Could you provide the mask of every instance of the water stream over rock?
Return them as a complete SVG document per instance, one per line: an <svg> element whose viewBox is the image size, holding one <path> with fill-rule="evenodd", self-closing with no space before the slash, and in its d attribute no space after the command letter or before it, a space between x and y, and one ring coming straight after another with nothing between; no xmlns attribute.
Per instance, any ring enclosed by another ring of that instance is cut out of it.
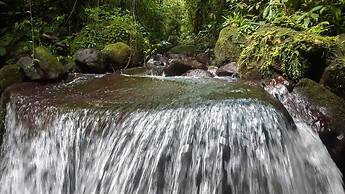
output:
<svg viewBox="0 0 345 194"><path fill-rule="evenodd" d="M229 84L222 80L202 79L190 79L129 77L116 75L108 75L100 78L81 77L69 83L57 85L24 84L16 87L6 94L8 98L6 122L6 132L1 150L0 173L0 193L35 193L39 194L54 193L100 193L139 194L150 193L163 194L167 193L176 194L216 194L220 193L243 194L336 194L344 193L340 172L336 167L318 136L301 124L296 125L281 104L269 96L260 88L243 84Z"/></svg>

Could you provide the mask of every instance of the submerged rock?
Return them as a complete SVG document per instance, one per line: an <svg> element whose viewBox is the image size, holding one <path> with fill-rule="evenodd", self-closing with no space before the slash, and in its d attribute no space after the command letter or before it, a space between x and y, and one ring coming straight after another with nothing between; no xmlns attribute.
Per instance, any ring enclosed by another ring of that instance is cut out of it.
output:
<svg viewBox="0 0 345 194"><path fill-rule="evenodd" d="M131 49L127 44L120 42L117 43L108 45L101 51L105 54L106 61L109 62L112 69L117 70L121 69L127 66L127 64L129 64L132 56L131 55Z"/></svg>
<svg viewBox="0 0 345 194"><path fill-rule="evenodd" d="M216 75L219 76L236 76L237 74L237 66L235 62L234 62L227 64L218 68L216 72Z"/></svg>
<svg viewBox="0 0 345 194"><path fill-rule="evenodd" d="M182 76L192 77L207 78L213 77L213 74L206 70L200 69L192 69L194 70L190 70L183 74Z"/></svg>
<svg viewBox="0 0 345 194"><path fill-rule="evenodd" d="M0 69L0 94L8 87L16 83L19 83L23 81L24 77L24 76L19 66L17 65L6 65Z"/></svg>
<svg viewBox="0 0 345 194"><path fill-rule="evenodd" d="M91 73L105 73L107 69L107 67L102 56L101 52L95 49L81 49L76 52L75 57L76 64L79 66L82 71L82 72Z"/></svg>

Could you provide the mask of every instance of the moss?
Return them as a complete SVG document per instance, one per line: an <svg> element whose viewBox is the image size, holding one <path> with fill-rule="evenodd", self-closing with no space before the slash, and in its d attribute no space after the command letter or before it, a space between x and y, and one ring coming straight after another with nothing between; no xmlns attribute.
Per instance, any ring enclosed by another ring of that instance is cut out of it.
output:
<svg viewBox="0 0 345 194"><path fill-rule="evenodd" d="M227 62L233 62L237 61L244 46L246 41L246 38L240 33L239 32L237 28L231 27L227 27L223 29L222 29L219 35L215 48L215 55L217 64L221 65Z"/></svg>
<svg viewBox="0 0 345 194"><path fill-rule="evenodd" d="M16 83L19 83L23 81L23 74L19 66L17 65L7 65L0 69L0 93L2 93L7 87L12 85Z"/></svg>
<svg viewBox="0 0 345 194"><path fill-rule="evenodd" d="M85 26L74 40L71 46L71 50L73 53L82 48L94 48L100 50L102 50L106 45L118 42L123 42L130 46L134 54L133 61L138 62L143 58L144 42L143 35L138 29L134 21L129 18L121 17L114 17L113 19L108 21L96 22Z"/></svg>
<svg viewBox="0 0 345 194"><path fill-rule="evenodd" d="M118 43L107 45L102 51L102 53L104 53L110 58L111 62L116 64L117 65L121 68L125 67L128 62L129 62L131 55L131 51L130 47L126 44L122 42L118 42Z"/></svg>
<svg viewBox="0 0 345 194"><path fill-rule="evenodd" d="M325 67L327 60L331 58L336 51L338 44L337 39L332 37L325 37L315 34L307 32L299 32L288 28L274 27L263 27L249 37L248 43L246 47L242 52L238 64L238 68L240 76L247 77L257 73L261 74L263 76L267 76L276 71L287 74L291 79L298 79L310 76L315 76L310 78L320 79L322 72Z"/></svg>
<svg viewBox="0 0 345 194"><path fill-rule="evenodd" d="M51 54L49 50L45 47L36 47L35 50L35 58L39 61L39 65L40 67L44 72L46 78L51 79L55 79L65 72L65 69L63 65L58 61L56 57Z"/></svg>

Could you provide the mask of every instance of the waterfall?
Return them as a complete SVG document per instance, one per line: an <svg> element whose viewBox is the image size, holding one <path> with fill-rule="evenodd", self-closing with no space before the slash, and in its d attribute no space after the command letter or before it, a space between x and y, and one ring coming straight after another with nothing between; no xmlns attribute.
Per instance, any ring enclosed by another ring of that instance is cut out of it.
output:
<svg viewBox="0 0 345 194"><path fill-rule="evenodd" d="M307 126L297 125L282 111L273 105L254 98L226 98L214 101L210 100L199 103L180 106L162 106L151 108L132 108L117 106L111 109L90 107L70 108L49 105L39 109L26 98L17 95L7 104L6 131L1 151L0 172L0 193L35 193L39 194L54 193L73 193L158 194L216 194L220 193L243 194L333 194L344 193L340 174L321 141Z"/></svg>

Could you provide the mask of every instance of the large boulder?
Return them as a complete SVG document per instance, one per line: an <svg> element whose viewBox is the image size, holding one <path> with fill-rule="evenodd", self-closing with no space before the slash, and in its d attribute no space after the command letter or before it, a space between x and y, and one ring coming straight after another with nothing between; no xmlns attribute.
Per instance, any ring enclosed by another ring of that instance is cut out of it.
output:
<svg viewBox="0 0 345 194"><path fill-rule="evenodd" d="M345 99L345 63L343 62L338 62L327 67L325 70L323 74L320 82L331 91L344 99Z"/></svg>
<svg viewBox="0 0 345 194"><path fill-rule="evenodd" d="M104 61L104 58L101 52L95 49L88 48L90 49L81 49L76 52L75 57L75 61L78 66L81 70L82 72L91 73L105 73L107 69L107 67Z"/></svg>
<svg viewBox="0 0 345 194"><path fill-rule="evenodd" d="M164 70L164 74L167 76L180 76L187 72L188 70L195 69L200 69L207 70L207 66L205 64L201 63L195 59L193 58L185 58L181 59L175 59L171 60L169 64Z"/></svg>
<svg viewBox="0 0 345 194"><path fill-rule="evenodd" d="M39 68L42 70L44 79L50 80L59 78L61 75L65 73L65 69L63 65L58 61L56 57L52 55L50 51L45 47L36 47L35 50L35 58L38 62Z"/></svg>
<svg viewBox="0 0 345 194"><path fill-rule="evenodd" d="M0 94L8 87L14 84L19 83L23 81L24 76L19 66L17 65L6 65L0 69Z"/></svg>
<svg viewBox="0 0 345 194"><path fill-rule="evenodd" d="M132 56L131 55L131 48L126 44L122 42L117 42L119 43L111 44L107 45L102 51L102 52L105 56L106 60L106 62L109 62L112 68L115 70L121 69L127 66L128 63L129 65Z"/></svg>
<svg viewBox="0 0 345 194"><path fill-rule="evenodd" d="M246 42L246 40L244 36L239 33L237 28L231 27L227 27L223 29L222 29L219 35L219 37L216 44L214 52L216 61L217 64L220 65L224 64L228 62L237 61L244 46Z"/></svg>

